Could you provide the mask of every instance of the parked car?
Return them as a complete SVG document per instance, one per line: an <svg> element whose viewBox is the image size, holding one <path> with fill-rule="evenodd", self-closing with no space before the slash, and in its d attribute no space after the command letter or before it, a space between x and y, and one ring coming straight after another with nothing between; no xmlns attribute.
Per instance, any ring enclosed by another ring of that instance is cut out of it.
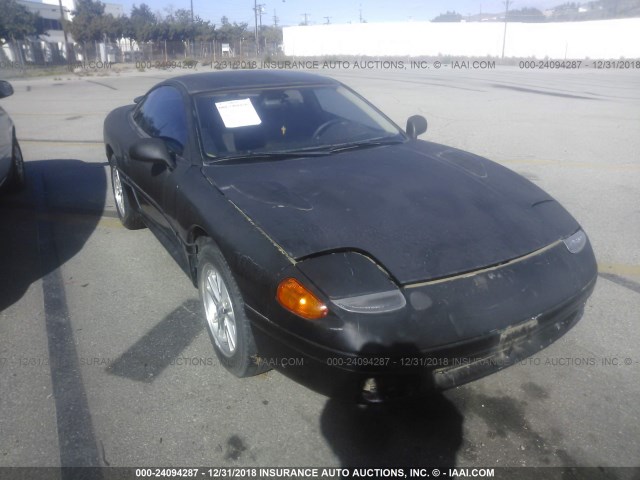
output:
<svg viewBox="0 0 640 480"><path fill-rule="evenodd" d="M332 78L292 71L229 71L182 76L161 82L133 104L113 110L104 121L104 138L118 214L125 228L150 227L199 289L207 329L220 362L237 377L252 375L273 367L323 393L370 402L450 388L504 368L540 350L567 332L579 319L596 282L597 270L593 252L584 230L558 202L523 177L491 161L457 149L416 139L428 129L422 116L409 117L405 132L353 90Z"/></svg>
<svg viewBox="0 0 640 480"><path fill-rule="evenodd" d="M23 188L25 184L24 164L21 150L16 135L15 126L9 115L0 106L0 189L12 191L17 191ZM0 80L0 99L7 97L13 94L13 88L9 82Z"/></svg>

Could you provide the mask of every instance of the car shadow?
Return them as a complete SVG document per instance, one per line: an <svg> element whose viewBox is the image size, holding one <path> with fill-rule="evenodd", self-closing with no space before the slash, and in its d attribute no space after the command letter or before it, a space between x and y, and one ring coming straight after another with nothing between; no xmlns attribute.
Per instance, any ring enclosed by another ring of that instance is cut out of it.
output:
<svg viewBox="0 0 640 480"><path fill-rule="evenodd" d="M168 367L173 363L204 329L203 315L201 301L194 299L185 301L132 345L104 370L111 374L136 381L151 383Z"/></svg>
<svg viewBox="0 0 640 480"><path fill-rule="evenodd" d="M463 442L463 416L452 400L435 389L434 375L430 367L409 360L425 358L418 346L412 342L403 342L387 345L374 342L362 346L359 353L361 359L385 361L389 368L383 373L375 373L375 367L327 367L324 362L304 362L305 368L276 368L283 374L293 380L329 397L320 417L321 432L344 468L402 468L408 477L410 469L422 468L443 470L456 466L456 456ZM366 387L371 379L375 379L375 388Z"/></svg>
<svg viewBox="0 0 640 480"><path fill-rule="evenodd" d="M342 468L402 468L405 474L409 476L409 469L423 468L444 470L455 466L457 453L463 441L463 417L451 401L443 394L435 393L430 396L416 399L379 405L359 405L335 399L329 399L321 415L320 421L322 434L340 461Z"/></svg>
<svg viewBox="0 0 640 480"><path fill-rule="evenodd" d="M25 163L27 189L17 194L0 193L0 311L4 311L21 299L32 284L60 266L78 253L96 227L103 215L107 185L104 163L92 163L71 159L32 160ZM55 248L55 232L58 225L65 229L65 240L63 248Z"/></svg>

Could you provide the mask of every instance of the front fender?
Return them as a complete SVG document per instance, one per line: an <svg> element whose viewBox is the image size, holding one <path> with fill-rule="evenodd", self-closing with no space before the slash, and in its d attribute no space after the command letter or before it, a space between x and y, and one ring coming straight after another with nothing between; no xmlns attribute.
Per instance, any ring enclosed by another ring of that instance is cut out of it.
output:
<svg viewBox="0 0 640 480"><path fill-rule="evenodd" d="M178 233L187 247L187 255L191 250L192 266L195 267L195 256L193 246L198 235L206 235L216 243L228 263L242 293L245 303L259 312L264 314L274 300L270 292L274 291L279 272L294 263L277 244L253 223L247 216L204 177L198 168L191 168L181 179L177 189L176 214ZM192 272L192 280L195 285L197 273L193 267Z"/></svg>

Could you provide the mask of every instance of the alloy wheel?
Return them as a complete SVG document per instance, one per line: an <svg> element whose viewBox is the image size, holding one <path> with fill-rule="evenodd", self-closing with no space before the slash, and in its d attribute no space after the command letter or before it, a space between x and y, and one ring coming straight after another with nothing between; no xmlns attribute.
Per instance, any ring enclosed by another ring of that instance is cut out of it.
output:
<svg viewBox="0 0 640 480"><path fill-rule="evenodd" d="M233 306L229 292L224 280L219 270L214 266L210 264L206 264L203 271L200 288L208 327L220 352L227 357L231 357L235 353L237 344L237 335L236 324Z"/></svg>

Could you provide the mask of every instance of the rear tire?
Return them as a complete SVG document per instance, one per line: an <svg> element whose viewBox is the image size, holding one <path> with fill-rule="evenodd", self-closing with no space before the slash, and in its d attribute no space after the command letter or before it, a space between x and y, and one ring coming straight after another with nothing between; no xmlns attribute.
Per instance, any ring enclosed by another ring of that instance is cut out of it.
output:
<svg viewBox="0 0 640 480"><path fill-rule="evenodd" d="M23 156L17 139L14 134L12 149L12 162L11 171L9 175L9 179L7 181L7 190L10 192L17 192L23 190L26 184Z"/></svg>
<svg viewBox="0 0 640 480"><path fill-rule="evenodd" d="M145 225L139 213L134 208L133 193L130 187L125 184L121 179L119 171L117 168L115 156L111 155L110 161L112 188L114 198L119 219L124 227L128 229L133 230L144 228Z"/></svg>
<svg viewBox="0 0 640 480"><path fill-rule="evenodd" d="M250 322L246 315L244 304L240 291L229 267L221 252L211 239L198 240L198 252L197 283L203 307L206 328L217 356L222 365L230 372L238 377L247 377L259 374L269 370L265 362L260 362L252 331Z"/></svg>

